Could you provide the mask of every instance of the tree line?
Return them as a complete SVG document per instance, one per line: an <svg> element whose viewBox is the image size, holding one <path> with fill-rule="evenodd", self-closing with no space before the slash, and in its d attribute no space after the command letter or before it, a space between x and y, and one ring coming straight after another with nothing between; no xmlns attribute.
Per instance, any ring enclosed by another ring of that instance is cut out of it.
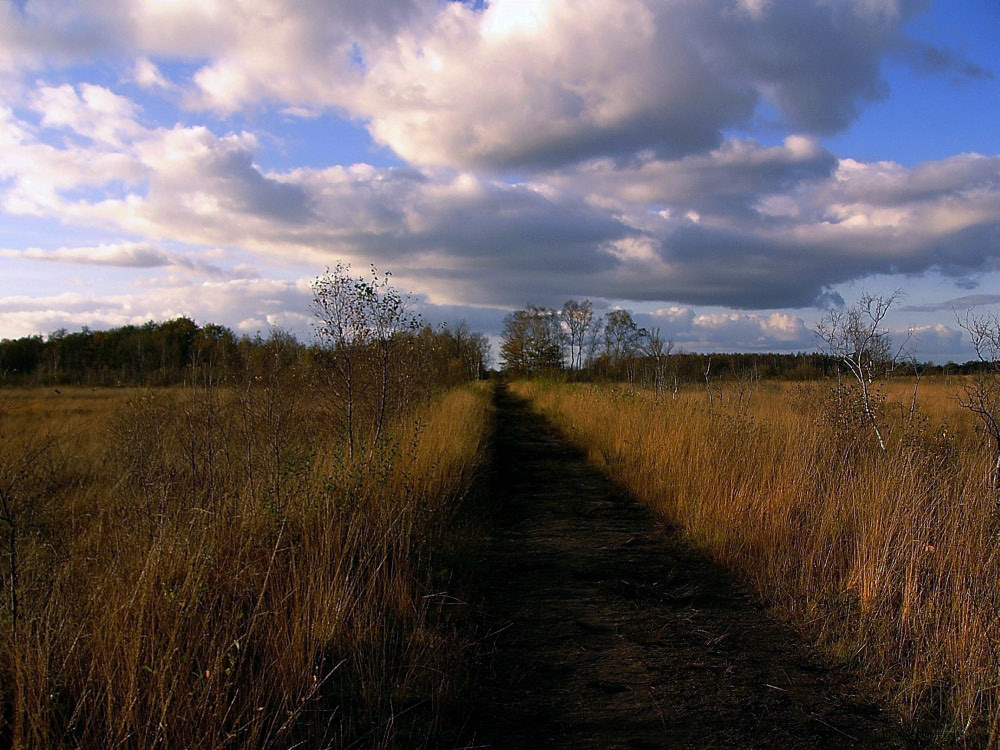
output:
<svg viewBox="0 0 1000 750"><path fill-rule="evenodd" d="M317 316L317 338L311 344L300 342L291 334L276 328L267 334L239 335L228 327L212 323L201 325L186 317L101 330L56 331L46 336L36 335L0 340L0 385L50 385L119 386L212 385L241 382L272 368L275 362L327 378L348 360L352 369L349 379L360 391L376 388L387 397L392 378L406 380L410 389L426 391L485 376L490 355L487 337L471 331L464 322L434 327L407 313L408 300L393 290L384 276L376 283L363 277L351 278L347 266L339 266L314 282L314 312ZM337 303L342 305L339 327L334 312Z"/></svg>
<svg viewBox="0 0 1000 750"><path fill-rule="evenodd" d="M657 328L640 327L629 310L612 310L602 316L596 313L590 300L569 300L559 309L531 305L508 314L504 322L500 350L504 370L516 377L545 375L587 380L623 381L650 386L657 390L672 389L685 382L704 382L708 379L772 378L790 380L809 380L837 375L842 369L842 358L833 352L762 353L721 353L703 354L683 352ZM978 360L961 364L913 363L924 374L972 374L980 371L984 365Z"/></svg>

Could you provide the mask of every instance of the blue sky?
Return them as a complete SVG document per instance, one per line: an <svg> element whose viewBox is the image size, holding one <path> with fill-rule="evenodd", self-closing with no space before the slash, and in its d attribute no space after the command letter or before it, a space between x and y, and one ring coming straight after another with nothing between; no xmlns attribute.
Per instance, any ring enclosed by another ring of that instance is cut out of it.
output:
<svg viewBox="0 0 1000 750"><path fill-rule="evenodd" d="M588 297L601 308L626 307L687 350L799 350L812 348L814 324L829 304L850 303L863 292L906 294L889 323L901 333L913 328L917 356L938 360L971 358L953 311L997 311L1000 296L1000 5L993 0L505 0L471 3L419 0L314 3L291 0L115 0L100 3L7 0L0 14L0 338L85 326L96 328L183 315L249 332L280 326L308 336L309 281L338 260L390 270L430 322L462 320L494 336L511 308Z"/></svg>

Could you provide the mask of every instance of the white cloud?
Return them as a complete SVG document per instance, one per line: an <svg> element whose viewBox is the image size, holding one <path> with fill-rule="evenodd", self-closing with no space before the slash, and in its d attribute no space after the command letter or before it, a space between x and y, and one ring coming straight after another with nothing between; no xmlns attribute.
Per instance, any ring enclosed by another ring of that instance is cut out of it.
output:
<svg viewBox="0 0 1000 750"><path fill-rule="evenodd" d="M0 310L4 322L0 337L15 337L48 333L61 328L72 330L86 326L97 329L159 321L186 315L201 324L212 323L230 326L239 332L251 334L277 328L291 331L302 340L308 340L313 334L313 318L309 312L312 278L301 278L296 280L252 279L195 282L189 279L151 284L146 288L120 294L97 296L75 293L39 297L19 296L0 296ZM485 307L440 306L416 297L413 309L432 325L466 320L474 330L499 330L505 310Z"/></svg>
<svg viewBox="0 0 1000 750"><path fill-rule="evenodd" d="M255 318L269 323L261 328L265 331L270 326L293 328L299 335L308 335L308 305L311 295L308 280L288 281L257 279L159 285L136 292L95 297L78 294L69 294L36 298L20 296L0 297L0 309L4 315L4 336L13 337L49 332L59 328L78 329L84 325L101 328L188 316L200 323L220 323L236 327L240 321Z"/></svg>
<svg viewBox="0 0 1000 750"><path fill-rule="evenodd" d="M0 137L8 147L0 158L0 199L7 211L47 216L66 222L137 235L145 242L240 248L271 261L323 265L339 258L382 264L437 303L557 304L570 295L770 309L813 304L832 285L877 273L918 273L931 269L962 275L995 268L1000 257L1000 158L968 154L910 168L890 163L837 160L806 137L790 137L779 147L733 140L706 154L669 160L651 156L619 166L608 160L593 161L516 184L451 170L355 166L265 172L254 162L258 139L248 132L218 136L203 126L132 130L121 146L63 143L58 148L41 140L52 128L33 128L8 110L0 113ZM128 112L128 106L109 98L108 110Z"/></svg>
<svg viewBox="0 0 1000 750"><path fill-rule="evenodd" d="M140 57L135 63L130 74L130 78L142 88L148 90L158 89L169 90L174 86L163 75L158 67L147 57Z"/></svg>
<svg viewBox="0 0 1000 750"><path fill-rule="evenodd" d="M187 84L189 105L226 112L252 111L267 103L294 109L346 111L366 122L375 138L413 163L497 168L551 166L599 156L628 157L648 148L662 156L688 155L719 145L722 130L746 123L760 101L770 101L794 127L812 133L836 131L851 122L863 102L885 94L879 68L884 57L909 45L902 28L925 5L921 0L832 2L809 0L494 0L481 10L462 3L427 0L310 1L294 0L249 0L236 4L213 0L115 0L87 7L50 0L35 0L20 9L8 3L0 18L0 71L107 59L128 61L138 84L153 88L167 83L150 59L203 60ZM909 56L919 66L970 76L983 74L951 51L936 49Z"/></svg>
<svg viewBox="0 0 1000 750"><path fill-rule="evenodd" d="M114 146L121 146L123 139L134 137L143 131L136 121L137 109L131 101L103 87L84 83L77 89L68 84L55 87L42 86L34 92L31 105L41 116L42 125L55 128L66 128L80 135L98 142Z"/></svg>
<svg viewBox="0 0 1000 750"><path fill-rule="evenodd" d="M693 331L708 340L728 340L735 348L769 349L773 348L788 349L810 349L814 343L813 335L806 327L803 320L799 317L777 312L768 314L746 313L725 313L697 315L692 324Z"/></svg>
<svg viewBox="0 0 1000 750"><path fill-rule="evenodd" d="M919 361L932 360L938 361L947 358L964 361L973 357L971 347L967 346L963 340L963 331L940 323L931 325L918 326L906 331L899 331L895 332L894 338L902 343L910 335L910 342L907 346Z"/></svg>
<svg viewBox="0 0 1000 750"><path fill-rule="evenodd" d="M699 314L689 306L673 306L634 316L641 326L659 329L661 335L683 349L703 351L798 351L813 349L815 341L814 336L801 317L780 312L758 313L732 312Z"/></svg>
<svg viewBox="0 0 1000 750"><path fill-rule="evenodd" d="M59 193L77 188L104 185L113 181L134 182L142 177L143 169L139 161L128 150L111 148L106 144L90 144L86 146L65 145L58 147L42 141L34 128L16 117L10 108L0 105L0 179L10 181L7 185L0 184L0 206L9 213L60 215L66 203Z"/></svg>

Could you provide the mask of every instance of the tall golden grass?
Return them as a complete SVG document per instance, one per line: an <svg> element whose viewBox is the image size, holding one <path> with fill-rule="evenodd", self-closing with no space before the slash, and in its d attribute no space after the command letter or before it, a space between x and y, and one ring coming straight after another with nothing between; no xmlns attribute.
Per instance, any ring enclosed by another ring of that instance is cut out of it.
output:
<svg viewBox="0 0 1000 750"><path fill-rule="evenodd" d="M918 409L911 410L913 383L890 384L881 413L890 432L888 451L881 452L866 431L866 425L843 410L842 394L828 384L730 384L709 398L704 387L659 400L650 393L614 387L520 383L514 388L633 493L685 529L695 543L736 572L805 631L841 658L865 669L908 720L933 719L949 737L984 738L995 744L1000 711L1000 525L996 498L989 488L990 457L970 415L960 410L954 397L956 382L923 382L917 396Z"/></svg>
<svg viewBox="0 0 1000 750"><path fill-rule="evenodd" d="M345 459L338 433L315 405L315 395L298 383L262 382L238 389L4 391L0 396L0 486L6 494L9 520L2 524L0 612L0 745L19 747L346 747L419 747L432 741L463 687L463 635L449 623L433 584L436 547L483 457L489 429L489 390L471 385L448 392L395 425L393 438L352 466Z"/></svg>

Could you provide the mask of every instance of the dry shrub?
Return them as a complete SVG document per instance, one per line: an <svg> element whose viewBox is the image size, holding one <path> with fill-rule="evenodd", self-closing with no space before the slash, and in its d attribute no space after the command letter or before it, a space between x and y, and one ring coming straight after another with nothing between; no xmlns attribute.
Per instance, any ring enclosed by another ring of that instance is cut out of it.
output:
<svg viewBox="0 0 1000 750"><path fill-rule="evenodd" d="M457 388L393 426L394 434L371 459L349 466L334 431L318 417L309 384L291 374L249 382L245 387L132 391L108 398L73 425L62 422L66 402L96 400L96 394L66 389L61 395L15 393L0 431L4 434L0 481L8 483L17 521L18 612L0 603L0 744L21 747L270 747L309 746L419 747L429 742L462 688L463 637L443 617L437 599L428 596L436 535L441 535L483 455L488 423L488 394L484 388ZM12 573L4 536L3 593L9 594ZM17 472L25 450L36 450L28 471Z"/></svg>
<svg viewBox="0 0 1000 750"><path fill-rule="evenodd" d="M948 736L976 737L989 731L1000 711L1000 648L997 582L1000 578L1000 548L995 499L990 484L990 454L953 398L954 382L922 385L921 414L910 413L912 384L889 384L880 411L887 437L887 452L877 449L866 426L846 424L836 406L845 393L822 384L760 388L749 407L731 391L708 406L704 392L690 391L671 402L640 391L626 397L602 387L519 384L516 388L620 482L680 526L711 556L729 566L813 637L846 660L867 669L907 718L944 717Z"/></svg>

